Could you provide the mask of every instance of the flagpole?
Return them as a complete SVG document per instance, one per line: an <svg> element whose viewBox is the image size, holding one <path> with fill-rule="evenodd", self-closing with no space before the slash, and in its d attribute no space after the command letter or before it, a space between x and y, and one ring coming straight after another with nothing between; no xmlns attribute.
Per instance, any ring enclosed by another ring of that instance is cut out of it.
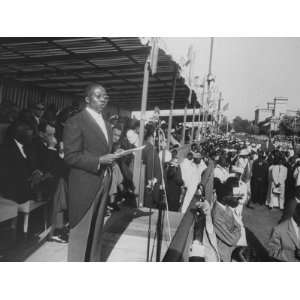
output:
<svg viewBox="0 0 300 300"><path fill-rule="evenodd" d="M199 108L198 121L198 135L200 141L201 127L201 112L202 108L201 104L199 104Z"/></svg>
<svg viewBox="0 0 300 300"><path fill-rule="evenodd" d="M142 91L141 112L140 124L139 133L139 146L143 146L144 136L145 124L147 101L148 90L150 73L149 58L148 58L145 63L144 70L143 87ZM137 201L137 205L138 207L142 206L142 199L140 199L141 194L140 185L141 174L142 160L141 151L137 151L135 156L134 158L133 181L135 189L135 195L137 195L138 196Z"/></svg>
<svg viewBox="0 0 300 300"><path fill-rule="evenodd" d="M228 126L229 128L229 122L227 118L226 131L226 136L228 133L228 128L229 130Z"/></svg>
<svg viewBox="0 0 300 300"><path fill-rule="evenodd" d="M170 146L171 134L172 127L173 113L175 101L176 90L177 74L177 66L174 73L173 83L172 96L170 103L171 101L168 125L168 129L167 144L167 148L169 151Z"/></svg>
<svg viewBox="0 0 300 300"><path fill-rule="evenodd" d="M187 112L187 105L188 107L187 102L184 109L184 118L183 123L182 134L181 145L183 146L185 143L185 134L186 128ZM191 94L191 89L190 91L190 96Z"/></svg>
<svg viewBox="0 0 300 300"><path fill-rule="evenodd" d="M193 109L192 124L191 137L191 141L195 140L193 139L194 135L194 129L195 115L196 105L194 101L193 105Z"/></svg>
<svg viewBox="0 0 300 300"><path fill-rule="evenodd" d="M205 86L205 76L203 79L202 90L201 103L201 107L199 113L199 123L201 120L201 113L202 111L202 115L201 130L201 134L203 134L204 120L204 113L205 109L204 106L204 102ZM199 133L200 131L200 122L199 124Z"/></svg>
<svg viewBox="0 0 300 300"><path fill-rule="evenodd" d="M217 122L217 132L219 135L220 120L221 104L222 98L222 94L220 91L219 95L218 106Z"/></svg>
<svg viewBox="0 0 300 300"><path fill-rule="evenodd" d="M210 52L209 65L207 79L207 96L206 111L207 109L205 116L205 134L207 129L208 115L208 105L210 101L211 91L210 92L210 87L212 79L211 77L212 75L212 63L213 53L214 39L215 38L211 37L210 42Z"/></svg>

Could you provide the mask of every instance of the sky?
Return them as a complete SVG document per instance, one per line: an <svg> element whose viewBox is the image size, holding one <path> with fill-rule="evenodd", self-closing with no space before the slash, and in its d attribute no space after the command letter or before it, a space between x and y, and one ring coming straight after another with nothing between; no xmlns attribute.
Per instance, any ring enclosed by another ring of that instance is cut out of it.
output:
<svg viewBox="0 0 300 300"><path fill-rule="evenodd" d="M283 112L287 109L295 110L300 108L300 84L299 80L300 64L300 38L220 38L216 37L214 41L212 68L212 72L215 77L217 89L221 92L224 99L223 104L229 102L229 109L225 114L231 119L237 115L250 120L254 120L254 110L257 108L266 108L266 103L272 101L276 97L288 97L288 103L286 108L278 107ZM162 38L167 52L176 60L180 60L181 56L186 56L189 47L192 43L196 53L195 67L195 71L202 79L208 72L210 38Z"/></svg>

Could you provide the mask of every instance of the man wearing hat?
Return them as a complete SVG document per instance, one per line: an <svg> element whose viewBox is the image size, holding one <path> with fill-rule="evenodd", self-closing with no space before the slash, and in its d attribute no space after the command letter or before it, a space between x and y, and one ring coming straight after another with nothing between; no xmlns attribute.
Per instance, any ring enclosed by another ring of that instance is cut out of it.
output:
<svg viewBox="0 0 300 300"><path fill-rule="evenodd" d="M227 181L223 184L219 182L216 186L217 201L214 204L212 211L212 221L216 235L217 239L218 251L222 262L227 262L231 261L231 256L234 249L236 248L241 237L241 226L236 220L233 212L232 207L237 205L239 201L239 197L236 197L233 192L233 186L232 181Z"/></svg>

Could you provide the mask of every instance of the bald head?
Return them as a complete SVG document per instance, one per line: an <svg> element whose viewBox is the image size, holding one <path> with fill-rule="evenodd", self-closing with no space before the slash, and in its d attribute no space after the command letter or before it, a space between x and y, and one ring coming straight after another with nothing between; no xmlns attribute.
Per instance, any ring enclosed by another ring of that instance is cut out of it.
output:
<svg viewBox="0 0 300 300"><path fill-rule="evenodd" d="M98 84L94 83L96 84L91 84L86 87L85 90L85 97L89 97L93 92L96 88L99 88L105 91L104 87L102 85Z"/></svg>
<svg viewBox="0 0 300 300"><path fill-rule="evenodd" d="M109 100L109 98L104 87L98 84L92 84L87 87L85 91L86 96L85 99L86 102L88 107L98 112L99 113L101 113L107 104Z"/></svg>

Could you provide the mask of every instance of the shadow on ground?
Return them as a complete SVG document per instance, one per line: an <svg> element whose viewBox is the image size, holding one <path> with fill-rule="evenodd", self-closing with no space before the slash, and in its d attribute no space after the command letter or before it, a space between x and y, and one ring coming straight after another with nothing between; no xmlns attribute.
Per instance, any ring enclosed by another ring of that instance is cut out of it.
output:
<svg viewBox="0 0 300 300"><path fill-rule="evenodd" d="M282 215L281 211L277 209L271 210L265 206L255 204L254 209L250 209L245 207L243 214L243 218L246 229L246 235L249 246L253 247L255 250L257 258L256 260L262 262L267 262L273 260L269 258L268 251L268 244L271 233L273 227L277 225Z"/></svg>

